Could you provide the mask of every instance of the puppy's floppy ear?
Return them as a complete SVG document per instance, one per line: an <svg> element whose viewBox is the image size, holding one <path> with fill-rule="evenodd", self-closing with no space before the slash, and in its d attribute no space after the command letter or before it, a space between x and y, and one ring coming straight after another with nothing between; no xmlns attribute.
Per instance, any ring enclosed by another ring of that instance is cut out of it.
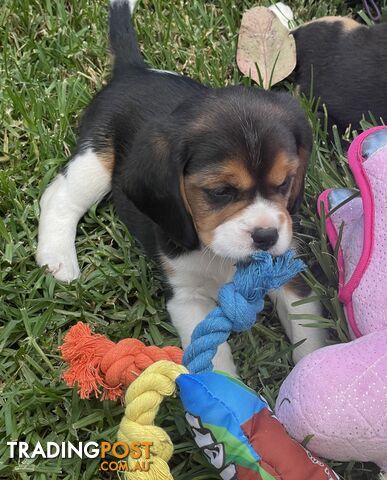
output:
<svg viewBox="0 0 387 480"><path fill-rule="evenodd" d="M198 246L199 240L191 216L187 210L181 189L183 184L182 179L187 161L187 149L177 128L167 122L164 124L153 122L143 127L136 136L129 153L130 173L125 180L125 193L138 209L160 227L166 237L185 249L192 250Z"/></svg>
<svg viewBox="0 0 387 480"><path fill-rule="evenodd" d="M291 214L295 214L298 212L303 201L304 195L305 177L311 152L312 148L312 132L310 126L305 118L299 118L294 125L294 133L296 141L298 157L299 157L299 166L295 177L293 183L291 192L288 203L288 209Z"/></svg>

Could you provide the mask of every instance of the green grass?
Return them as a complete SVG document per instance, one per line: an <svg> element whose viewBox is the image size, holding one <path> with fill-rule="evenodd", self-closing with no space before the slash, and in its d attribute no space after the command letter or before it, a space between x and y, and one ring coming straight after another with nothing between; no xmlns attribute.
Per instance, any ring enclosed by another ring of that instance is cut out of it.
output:
<svg viewBox="0 0 387 480"><path fill-rule="evenodd" d="M117 219L108 201L88 213L79 225L77 247L82 273L80 280L68 285L58 283L34 264L40 194L63 164L75 144L77 119L93 95L107 80L109 73L107 49L107 0L3 0L0 7L0 164L0 431L0 478L28 480L115 478L96 473L96 460L10 460L6 441L19 439L27 442L113 440L124 408L115 402L83 401L60 380L64 366L57 351L65 333L77 320L83 320L115 341L127 337L139 337L148 344L178 345L176 334L168 320L158 273L137 249L127 231ZM234 63L237 33L242 12L255 4L252 0L204 2L200 0L144 0L138 5L135 21L146 59L155 67L177 70L214 87L243 81ZM335 261L329 251L322 223L316 217L315 199L319 192L328 187L353 185L339 141L333 146L328 145L323 127L317 122L312 101L304 99L303 104L314 128L316 141L308 177L300 240L308 264L319 267L318 280L311 273L307 276L325 306L324 323L333 329L332 341L346 340L347 334L343 313L337 297L337 275ZM282 381L292 368L291 348L269 305L266 314L249 333L233 337L233 350L243 380L262 394L273 404ZM158 421L171 434L176 449L171 465L175 480L209 480L218 478L195 447L184 422L178 401L169 400L162 407ZM297 0L292 3L302 21L330 14L355 14L338 1ZM377 479L377 469L371 464L333 464L334 468L346 479Z"/></svg>

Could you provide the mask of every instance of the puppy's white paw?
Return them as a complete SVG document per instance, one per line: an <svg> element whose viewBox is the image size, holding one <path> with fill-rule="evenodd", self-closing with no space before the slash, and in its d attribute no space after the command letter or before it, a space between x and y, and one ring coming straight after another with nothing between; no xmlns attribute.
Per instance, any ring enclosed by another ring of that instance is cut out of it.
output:
<svg viewBox="0 0 387 480"><path fill-rule="evenodd" d="M68 246L62 245L55 248L52 244L48 247L43 247L39 245L37 252L36 259L39 266L47 266L47 271L51 273L57 280L64 282L70 282L79 277L80 271L74 246Z"/></svg>
<svg viewBox="0 0 387 480"><path fill-rule="evenodd" d="M231 350L228 344L222 344L218 349L213 361L214 369L228 373L238 378L238 376L235 364L232 355Z"/></svg>
<svg viewBox="0 0 387 480"><path fill-rule="evenodd" d="M303 329L297 331L298 337L293 340L293 343L297 343L299 341L303 339L303 333L306 338L304 342L296 348L293 352L293 359L294 363L298 363L302 358L319 349L327 346L328 332L326 329L322 329L310 327L301 328Z"/></svg>

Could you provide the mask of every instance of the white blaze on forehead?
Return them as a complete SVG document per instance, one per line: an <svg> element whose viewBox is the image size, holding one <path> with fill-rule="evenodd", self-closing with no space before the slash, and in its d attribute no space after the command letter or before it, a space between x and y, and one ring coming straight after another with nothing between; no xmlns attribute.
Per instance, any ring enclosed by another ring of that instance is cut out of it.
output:
<svg viewBox="0 0 387 480"><path fill-rule="evenodd" d="M268 251L275 255L279 255L285 252L289 248L292 237L292 230L290 227L288 218L277 204L258 196L253 203L241 212L241 214L223 223L216 228L214 232L214 236L210 246L214 253L227 258L240 259L247 257L256 251L251 235L254 229L261 228L274 228L278 230L279 238L275 245Z"/></svg>

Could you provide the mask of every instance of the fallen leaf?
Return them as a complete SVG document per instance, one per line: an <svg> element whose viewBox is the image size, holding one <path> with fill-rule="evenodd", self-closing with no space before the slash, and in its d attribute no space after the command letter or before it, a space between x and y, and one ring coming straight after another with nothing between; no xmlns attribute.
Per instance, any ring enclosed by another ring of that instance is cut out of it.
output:
<svg viewBox="0 0 387 480"><path fill-rule="evenodd" d="M243 74L250 77L257 83L266 89L277 83L287 77L294 69L296 65L296 47L294 38L290 31L286 28L272 11L264 7L254 7L243 14L238 41L237 58L237 63L239 68Z"/></svg>

